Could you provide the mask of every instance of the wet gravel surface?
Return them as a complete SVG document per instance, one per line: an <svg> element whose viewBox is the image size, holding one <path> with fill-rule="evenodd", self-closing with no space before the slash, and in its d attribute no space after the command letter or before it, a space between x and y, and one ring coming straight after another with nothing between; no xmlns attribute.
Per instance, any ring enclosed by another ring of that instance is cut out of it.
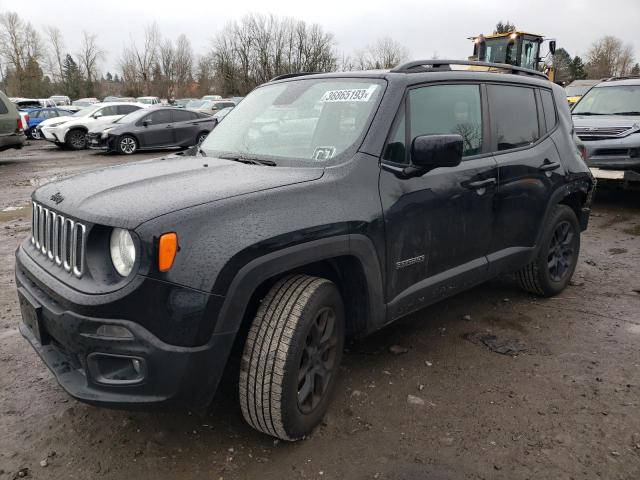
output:
<svg viewBox="0 0 640 480"><path fill-rule="evenodd" d="M557 298L541 299L521 292L504 282L494 281L423 310L362 341L348 345L334 402L324 423L309 438L294 444L281 443L254 431L244 423L237 402L235 376L230 374L206 414L183 411L149 413L106 410L82 404L68 397L17 330L20 319L13 275L13 252L30 229L29 195L37 185L71 174L102 166L158 156L158 152L139 154L131 158L91 152L68 152L43 142L35 142L21 151L0 152L0 479L28 478L43 479L287 479L291 478L340 479L640 479L640 192L598 191L590 227L583 236L580 262L571 286Z"/></svg>

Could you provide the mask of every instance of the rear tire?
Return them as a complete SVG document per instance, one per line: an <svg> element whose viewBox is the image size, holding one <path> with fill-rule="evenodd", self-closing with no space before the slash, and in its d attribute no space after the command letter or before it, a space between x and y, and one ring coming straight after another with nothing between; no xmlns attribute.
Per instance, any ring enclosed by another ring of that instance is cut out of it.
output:
<svg viewBox="0 0 640 480"><path fill-rule="evenodd" d="M79 150L86 149L87 145L86 134L83 130L75 129L68 132L65 139L65 143L66 147L75 150Z"/></svg>
<svg viewBox="0 0 640 480"><path fill-rule="evenodd" d="M289 441L297 440L310 433L325 415L335 386L344 343L344 308L340 294L335 284L326 279L304 275L292 275L282 279L275 284L263 300L253 321L244 348L240 371L239 393L242 412L245 419L253 428L272 436Z"/></svg>
<svg viewBox="0 0 640 480"><path fill-rule="evenodd" d="M28 137L34 140L40 140L41 138L40 132L34 127L33 127L28 130Z"/></svg>
<svg viewBox="0 0 640 480"><path fill-rule="evenodd" d="M542 237L540 248L537 256L531 263L515 274L521 287L525 290L538 295L548 297L556 295L564 290L568 284L576 268L580 247L580 229L578 220L573 210L565 205L556 205L553 210Z"/></svg>
<svg viewBox="0 0 640 480"><path fill-rule="evenodd" d="M119 153L127 155L130 155L134 153L138 150L138 145L137 141L133 136L129 135L122 135L118 140L117 148Z"/></svg>

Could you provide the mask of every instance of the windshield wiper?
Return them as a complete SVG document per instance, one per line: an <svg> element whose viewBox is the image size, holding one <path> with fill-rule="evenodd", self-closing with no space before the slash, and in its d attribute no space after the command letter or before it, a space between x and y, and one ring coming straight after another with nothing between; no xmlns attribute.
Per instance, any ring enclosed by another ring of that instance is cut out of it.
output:
<svg viewBox="0 0 640 480"><path fill-rule="evenodd" d="M640 116L640 111L627 111L625 112L617 112L612 115L631 116Z"/></svg>
<svg viewBox="0 0 640 480"><path fill-rule="evenodd" d="M603 113L591 112L572 112L573 115L582 115L586 116L595 115L607 115Z"/></svg>
<svg viewBox="0 0 640 480"><path fill-rule="evenodd" d="M218 156L218 158L227 160L236 161L242 163L256 165L271 166L275 166L277 165L274 161L270 160L262 159L255 157L250 157L238 154L227 154Z"/></svg>

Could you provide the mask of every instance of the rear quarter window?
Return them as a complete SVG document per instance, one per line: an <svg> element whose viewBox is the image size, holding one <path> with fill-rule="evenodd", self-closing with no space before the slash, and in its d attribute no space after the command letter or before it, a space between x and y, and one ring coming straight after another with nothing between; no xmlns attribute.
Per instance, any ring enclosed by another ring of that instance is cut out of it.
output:
<svg viewBox="0 0 640 480"><path fill-rule="evenodd" d="M557 115L552 93L547 90L541 89L540 91L545 121L546 131L549 132L554 129L557 123Z"/></svg>
<svg viewBox="0 0 640 480"><path fill-rule="evenodd" d="M0 114L7 114L8 112L8 108L4 102L2 98L0 98Z"/></svg>

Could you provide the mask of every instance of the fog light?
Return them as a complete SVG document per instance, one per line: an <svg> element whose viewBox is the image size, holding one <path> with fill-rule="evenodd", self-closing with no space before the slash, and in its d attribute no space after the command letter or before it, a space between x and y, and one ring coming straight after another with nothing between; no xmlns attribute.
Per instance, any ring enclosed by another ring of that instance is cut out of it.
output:
<svg viewBox="0 0 640 480"><path fill-rule="evenodd" d="M98 383L110 385L128 385L142 382L146 375L146 367L145 362L142 358L123 355L108 354L95 352L87 355L87 365L92 379Z"/></svg>
<svg viewBox="0 0 640 480"><path fill-rule="evenodd" d="M126 339L133 339L134 337L132 333L126 328L121 326L115 325L102 325L97 329L96 334L99 336L111 338Z"/></svg>

